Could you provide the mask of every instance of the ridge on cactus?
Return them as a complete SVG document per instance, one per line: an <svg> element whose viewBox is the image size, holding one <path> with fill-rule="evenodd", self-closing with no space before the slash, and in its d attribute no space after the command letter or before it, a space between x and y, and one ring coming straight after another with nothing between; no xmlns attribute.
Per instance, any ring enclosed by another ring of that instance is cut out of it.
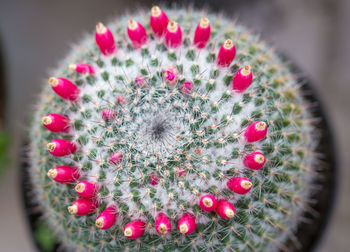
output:
<svg viewBox="0 0 350 252"><path fill-rule="evenodd" d="M46 219L60 239L62 244L71 250L96 251L271 251L285 250L285 243L292 238L312 195L311 186L317 160L314 151L317 144L311 113L300 89L301 84L294 77L290 68L269 46L242 26L217 15L191 10L166 10L155 6L151 10L130 16L123 16L106 25L98 22L95 32L79 43L53 73L42 93L30 130L31 177L35 198L45 214Z"/></svg>

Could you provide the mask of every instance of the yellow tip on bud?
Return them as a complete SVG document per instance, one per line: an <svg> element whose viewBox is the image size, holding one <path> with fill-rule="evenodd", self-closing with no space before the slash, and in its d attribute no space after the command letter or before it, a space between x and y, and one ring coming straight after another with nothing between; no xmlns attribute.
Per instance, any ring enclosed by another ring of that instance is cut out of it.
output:
<svg viewBox="0 0 350 252"><path fill-rule="evenodd" d="M99 35L100 34L106 33L107 29L100 21L99 23L97 23L96 27L96 31Z"/></svg>
<svg viewBox="0 0 350 252"><path fill-rule="evenodd" d="M242 75L246 76L250 74L251 72L251 67L249 65L245 65L242 70L241 73Z"/></svg>
<svg viewBox="0 0 350 252"><path fill-rule="evenodd" d="M76 69L76 64L69 64L68 67L69 70L75 71Z"/></svg>
<svg viewBox="0 0 350 252"><path fill-rule="evenodd" d="M242 187L247 190L251 188L252 187L252 183L249 181L242 181L241 184Z"/></svg>
<svg viewBox="0 0 350 252"><path fill-rule="evenodd" d="M209 26L210 22L208 18L204 17L202 19L201 17L200 23L200 27L203 28L207 28Z"/></svg>
<svg viewBox="0 0 350 252"><path fill-rule="evenodd" d="M124 234L127 238L128 237L132 236L132 232L131 228L127 228L124 230Z"/></svg>
<svg viewBox="0 0 350 252"><path fill-rule="evenodd" d="M128 21L128 28L132 30L135 30L138 26L137 22L131 18L129 18Z"/></svg>
<svg viewBox="0 0 350 252"><path fill-rule="evenodd" d="M209 198L207 198L207 197L203 199L203 204L207 207L211 207L213 205L213 201Z"/></svg>
<svg viewBox="0 0 350 252"><path fill-rule="evenodd" d="M265 122L260 122L256 124L255 127L256 129L260 131L265 130L267 125L266 124Z"/></svg>
<svg viewBox="0 0 350 252"><path fill-rule="evenodd" d="M49 84L54 87L58 85L59 84L59 80L58 79L54 77L50 77L48 81Z"/></svg>
<svg viewBox="0 0 350 252"><path fill-rule="evenodd" d="M228 50L232 48L234 45L233 41L229 39L228 39L224 41L224 48Z"/></svg>
<svg viewBox="0 0 350 252"><path fill-rule="evenodd" d="M56 169L50 169L47 174L47 176L51 178L55 178L57 175L58 174Z"/></svg>
<svg viewBox="0 0 350 252"><path fill-rule="evenodd" d="M151 10L151 15L154 17L158 17L161 13L161 9L157 6L153 6Z"/></svg>
<svg viewBox="0 0 350 252"><path fill-rule="evenodd" d="M168 231L166 225L162 223L162 224L159 225L159 233L162 235L164 235L168 233Z"/></svg>
<svg viewBox="0 0 350 252"><path fill-rule="evenodd" d="M101 217L97 219L95 223L95 225L99 228L103 228L104 224L104 219Z"/></svg>
<svg viewBox="0 0 350 252"><path fill-rule="evenodd" d="M233 210L231 209L226 209L225 214L228 218L233 218L235 214Z"/></svg>
<svg viewBox="0 0 350 252"><path fill-rule="evenodd" d="M254 161L260 164L264 162L265 160L264 156L260 154L257 154L256 156L255 154Z"/></svg>
<svg viewBox="0 0 350 252"><path fill-rule="evenodd" d="M50 152L54 151L56 147L56 143L48 143L46 147L49 152Z"/></svg>
<svg viewBox="0 0 350 252"><path fill-rule="evenodd" d="M43 121L41 122L45 125L48 125L52 123L52 118L49 116L44 116L41 121Z"/></svg>
<svg viewBox="0 0 350 252"><path fill-rule="evenodd" d="M77 213L78 209L79 208L75 205L70 206L68 207L68 211L70 214L74 214Z"/></svg>
<svg viewBox="0 0 350 252"><path fill-rule="evenodd" d="M81 193L85 190L85 184L83 183L78 183L75 187L76 192Z"/></svg>
<svg viewBox="0 0 350 252"><path fill-rule="evenodd" d="M177 31L178 27L178 25L175 21L171 20L172 21L169 21L167 28L169 31L173 33Z"/></svg>
<svg viewBox="0 0 350 252"><path fill-rule="evenodd" d="M188 226L186 224L182 224L181 226L180 224L180 233L185 234L188 232Z"/></svg>

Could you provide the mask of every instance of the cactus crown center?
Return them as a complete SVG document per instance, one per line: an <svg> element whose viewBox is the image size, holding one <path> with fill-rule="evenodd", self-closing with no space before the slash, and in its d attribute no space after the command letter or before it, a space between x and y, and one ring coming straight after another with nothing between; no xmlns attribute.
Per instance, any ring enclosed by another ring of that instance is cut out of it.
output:
<svg viewBox="0 0 350 252"><path fill-rule="evenodd" d="M153 139L158 141L163 139L167 134L168 133L171 126L165 119L155 119L154 123L153 121L148 131L151 135Z"/></svg>

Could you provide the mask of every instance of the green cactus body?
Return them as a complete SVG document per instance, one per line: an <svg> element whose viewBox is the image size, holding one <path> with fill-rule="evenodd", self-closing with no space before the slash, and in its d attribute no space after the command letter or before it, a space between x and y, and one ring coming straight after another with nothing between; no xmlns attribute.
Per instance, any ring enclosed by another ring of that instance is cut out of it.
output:
<svg viewBox="0 0 350 252"><path fill-rule="evenodd" d="M126 33L128 19L124 16L107 25L114 35L117 48L111 55L105 56L99 50L92 35L79 43L52 74L70 80L80 89L79 100L75 102L65 100L55 94L49 85L43 90L30 131L31 176L35 198L42 208L47 222L52 226L55 233L68 248L86 251L221 251L273 251L285 248L284 242L291 238L305 211L311 193L309 189L316 160L313 151L316 145L314 128L310 121L311 115L299 89L300 85L294 77L289 67L270 47L248 32L245 28L222 17L206 13L211 25L211 37L204 49L198 49L192 44L194 31L203 14L195 10L166 10L170 20L175 20L183 30L182 45L173 50L166 47L162 39L154 38L149 23L149 14L141 13L132 17L145 26L149 40L139 49L134 49ZM49 169L62 165L78 167L81 180L96 182L100 186L96 197L99 204L95 212L84 216L71 215L67 209L79 197L74 190L75 183L57 183L46 175ZM224 199L235 205L235 216L229 219L220 218L215 211L205 213L199 205L200 196L211 193L217 200ZM71 126L69 133L54 133L47 130L41 124L41 118L49 113L58 113L69 118ZM46 150L46 144L57 137L75 142L79 149L75 153L61 157L54 157ZM232 90L231 83L237 69L249 64L254 76L252 84L244 92L238 93ZM237 51L236 57L229 67L219 67L216 62L217 52L226 38L234 41ZM115 205L118 213L115 225L103 231L95 226L96 216L110 205ZM267 135L263 140L249 143L243 136L247 126L256 121L266 122L268 129ZM252 188L248 193L240 195L228 189L226 182L233 177L246 177L252 182ZM144 235L136 239L127 239L123 230L126 224L135 219L142 219L146 224ZM265 155L266 163L261 170L248 169L243 163L244 156L254 151L260 151ZM177 228L177 222L184 213L194 214L197 224L194 233L183 235ZM155 217L160 211L169 217L172 225L171 232L162 236L155 231ZM70 63L82 62L93 66L95 74L81 74L66 68ZM172 84L163 76L169 67L175 68L178 73ZM114 120L104 120L101 115L104 108L116 113ZM121 161L114 164L109 161L110 155L117 152L122 154ZM193 87L187 94L181 90L185 81L193 82ZM156 183L150 183L150 176L157 177ZM124 97L118 103L117 97Z"/></svg>

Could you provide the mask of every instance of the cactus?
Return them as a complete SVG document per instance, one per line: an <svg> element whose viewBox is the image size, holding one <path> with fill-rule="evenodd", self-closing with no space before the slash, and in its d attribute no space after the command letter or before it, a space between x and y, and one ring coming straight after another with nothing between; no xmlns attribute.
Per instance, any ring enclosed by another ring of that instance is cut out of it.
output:
<svg viewBox="0 0 350 252"><path fill-rule="evenodd" d="M29 133L31 166L30 170L34 199L41 207L45 218L63 245L73 250L90 251L268 251L287 250L286 241L295 239L295 230L302 221L312 195L312 179L315 173L317 137L308 104L303 97L301 87L287 63L255 35L242 26L223 17L193 10L163 10L155 6L150 13L141 12L132 18L123 16L105 26L101 23L97 24L94 38L89 36L76 46L55 71L41 94Z"/></svg>

